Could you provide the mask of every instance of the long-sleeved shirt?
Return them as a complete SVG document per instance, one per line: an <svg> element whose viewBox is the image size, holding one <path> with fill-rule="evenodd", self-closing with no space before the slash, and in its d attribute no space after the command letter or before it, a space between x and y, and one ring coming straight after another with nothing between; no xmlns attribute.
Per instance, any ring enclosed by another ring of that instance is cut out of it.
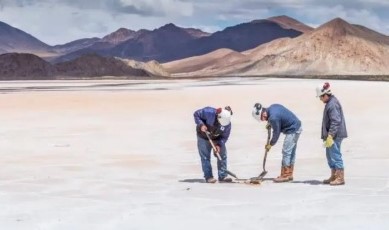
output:
<svg viewBox="0 0 389 230"><path fill-rule="evenodd" d="M289 110L283 106L279 104L274 104L272 105L266 109L268 117L268 122L269 122L271 126L273 131L272 136L272 138L270 142L271 145L275 145L277 142L281 133L285 134L289 134L297 132L300 129L301 125L301 121Z"/></svg>
<svg viewBox="0 0 389 230"><path fill-rule="evenodd" d="M327 138L328 134L329 135L333 136L334 139L341 138L345 138L348 136L346 127L345 120L341 104L340 103L337 98L333 95L332 95L327 103L326 103L323 114L322 128L321 137L323 140Z"/></svg>
<svg viewBox="0 0 389 230"><path fill-rule="evenodd" d="M205 107L203 108L198 110L194 112L194 119L196 124L196 128L197 134L200 137L204 139L208 139L205 133L200 130L200 129L202 125L206 125L206 126L208 130L211 134L211 139L215 141L220 147L224 146L228 139L230 135L231 127L231 122L229 125L225 126L221 126L217 120L217 118L216 109L211 107Z"/></svg>

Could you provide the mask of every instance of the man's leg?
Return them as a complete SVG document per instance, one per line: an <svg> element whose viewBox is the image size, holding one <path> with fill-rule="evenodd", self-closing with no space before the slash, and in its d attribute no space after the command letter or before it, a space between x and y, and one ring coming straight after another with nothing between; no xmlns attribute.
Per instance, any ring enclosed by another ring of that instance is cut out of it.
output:
<svg viewBox="0 0 389 230"><path fill-rule="evenodd" d="M335 162L331 155L331 151L330 148L326 148L326 157L328 165L331 170L331 174L329 178L324 180L323 179L323 184L330 184L334 179L335 181Z"/></svg>
<svg viewBox="0 0 389 230"><path fill-rule="evenodd" d="M221 181L225 178L227 177L227 171L226 173L227 167L227 150L225 146L221 146L220 156L222 160L217 162L218 172L218 177L219 181Z"/></svg>
<svg viewBox="0 0 389 230"><path fill-rule="evenodd" d="M275 181L273 182L285 182L289 181L293 179L292 164L290 163L294 162L293 150L294 151L296 150L297 142L299 135L300 134L294 133L292 134L287 134L285 137L283 145L282 154L282 164L281 175L273 180Z"/></svg>
<svg viewBox="0 0 389 230"><path fill-rule="evenodd" d="M199 154L200 155L202 168L205 180L208 182L208 179L213 178L211 162L210 159L212 146L210 145L209 141L204 139L200 137L197 137L197 143Z"/></svg>
<svg viewBox="0 0 389 230"><path fill-rule="evenodd" d="M293 167L295 163L296 154L297 146L298 141L302 131L302 128L300 128L295 134L293 140L293 141L295 144L291 154L290 160L290 164L292 168L293 168Z"/></svg>
<svg viewBox="0 0 389 230"><path fill-rule="evenodd" d="M341 185L345 184L344 175L344 167L342 157L341 149L341 145L342 139L338 139L334 140L334 145L329 148L328 148L332 159L333 159L335 171L335 179L329 183L331 184L329 185Z"/></svg>

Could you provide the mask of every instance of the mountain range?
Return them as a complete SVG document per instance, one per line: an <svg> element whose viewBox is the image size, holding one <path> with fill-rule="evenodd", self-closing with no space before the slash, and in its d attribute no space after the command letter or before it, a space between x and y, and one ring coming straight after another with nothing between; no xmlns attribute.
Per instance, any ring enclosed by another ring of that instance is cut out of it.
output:
<svg viewBox="0 0 389 230"><path fill-rule="evenodd" d="M318 27L295 38L280 38L241 53L227 49L219 50L200 56L188 58L164 64L164 66L169 71L179 76L228 75L236 75L240 76L255 75L345 75L349 74L358 75L376 75L389 74L389 37L371 30L363 26L350 24L342 19L336 18Z"/></svg>
<svg viewBox="0 0 389 230"><path fill-rule="evenodd" d="M340 18L336 18L318 27L314 28L287 16L278 16L265 19L255 20L229 27L214 33L207 33L195 28L182 28L171 23L153 30L142 29L137 31L125 28L121 28L101 38L84 38L61 45L49 46L30 35L5 23L0 22L0 53L29 53L47 64L38 65L47 70L49 76L61 74L81 76L83 70L75 66L90 66L84 75L94 74L90 68L92 56L95 64L97 59L102 60L101 65L113 65L117 67L117 61L139 69L146 68L147 76L210 76L231 75L235 76L262 75L335 75L350 74L357 75L372 74L383 75L389 73L389 37L362 26L351 24ZM96 72L95 74L120 75L126 72L115 72L113 68L105 66L108 72ZM78 68L81 72L74 71L70 68ZM5 58L2 54L3 63L8 63ZM45 65L50 65L54 70Z"/></svg>

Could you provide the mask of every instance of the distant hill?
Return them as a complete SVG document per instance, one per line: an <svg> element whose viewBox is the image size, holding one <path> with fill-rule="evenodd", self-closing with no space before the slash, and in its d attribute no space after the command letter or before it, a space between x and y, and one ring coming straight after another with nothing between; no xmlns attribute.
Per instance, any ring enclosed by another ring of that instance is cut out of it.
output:
<svg viewBox="0 0 389 230"><path fill-rule="evenodd" d="M23 31L13 27L3 22L0 22L0 53L10 53L14 52L27 53L33 53L38 54L42 56L50 56L54 53L51 46L46 44L29 34Z"/></svg>
<svg viewBox="0 0 389 230"><path fill-rule="evenodd" d="M243 76L252 75L345 75L351 74L354 75L384 75L389 73L389 37L362 26L352 25L340 18L336 18L326 23L315 29L295 38L283 38L277 39L241 53L241 56L234 54L235 59L233 63L228 63L227 57L215 57L215 52L200 56L195 59L185 59L164 64L165 68L181 76L214 75L239 75ZM202 60L209 60L212 59L209 63Z"/></svg>
<svg viewBox="0 0 389 230"><path fill-rule="evenodd" d="M51 64L45 61L39 57L35 55L31 54L17 53L7 53L0 55L0 80L45 80L54 79L55 69Z"/></svg>
<svg viewBox="0 0 389 230"><path fill-rule="evenodd" d="M123 60L112 57L104 57L93 54L85 55L71 61L62 63L52 64L33 54L17 53L0 54L0 80L49 80L61 78L97 78L105 76L110 77L124 76L125 77L165 77L169 76L165 69L156 62L143 63L130 60Z"/></svg>
<svg viewBox="0 0 389 230"><path fill-rule="evenodd" d="M113 44L118 44L127 40L135 37L142 32L138 32L124 28L121 28L116 31L103 37L101 40L101 42L105 42Z"/></svg>
<svg viewBox="0 0 389 230"><path fill-rule="evenodd" d="M70 60L87 53L95 53L105 56L114 56L124 58L129 58L142 61L156 60L160 62L165 62L204 54L222 48L231 49L238 52L251 49L261 44L283 37L296 37L302 34L299 30L304 27L304 31L309 31L309 27L293 19L284 17L271 20L258 20L229 27L221 31L211 34L206 33L200 30L191 28L181 28L171 23L149 32L145 30L136 32L122 29L120 34L125 37L123 42L115 43L102 41L94 44L93 46L70 53L59 58L55 61L61 61Z"/></svg>
<svg viewBox="0 0 389 230"><path fill-rule="evenodd" d="M200 38L181 45L176 50L172 50L160 61L169 61L205 54L221 48L225 48L240 52L253 48L261 44L266 43L275 39L285 37L296 37L302 34L302 32L292 29L284 29L279 23L268 20L256 20L251 22L245 23L230 27L228 27L222 31L217 32L207 37Z"/></svg>
<svg viewBox="0 0 389 230"><path fill-rule="evenodd" d="M284 15L258 20L227 27L223 30L210 34L194 28L183 28L170 23L153 30L133 30L121 28L101 38L89 38L51 47L28 34L7 24L0 22L0 53L12 53L2 57L2 79L14 76L22 78L30 73L32 78L42 72L42 78L49 78L60 73L65 76L101 76L105 75L122 76L137 74L144 76L169 76L172 72L174 76L223 75L334 75L383 75L389 73L389 37L364 26L351 24L340 18L336 18L316 28L312 28L290 17ZM50 65L36 56L42 57L53 62ZM13 54L17 52L37 54L30 57L26 54ZM161 66L158 62L165 62Z"/></svg>
<svg viewBox="0 0 389 230"><path fill-rule="evenodd" d="M57 75L62 76L85 77L115 76L150 76L145 70L141 69L137 69L133 68L122 61L113 57L103 57L93 54L89 54L78 58L71 61L60 63L55 64L54 66L57 72Z"/></svg>
<svg viewBox="0 0 389 230"><path fill-rule="evenodd" d="M313 28L297 20L292 18L285 15L281 15L283 16L277 16L268 18L267 20L272 21L277 23L281 26L286 29L291 29L302 32L303 33L309 32L313 30Z"/></svg>
<svg viewBox="0 0 389 230"><path fill-rule="evenodd" d="M199 76L202 75L207 75L215 69L228 68L237 64L245 61L249 62L251 60L241 53L228 49L222 48L204 55L195 56L166 63L162 65L171 73L180 73L187 74L194 73Z"/></svg>
<svg viewBox="0 0 389 230"><path fill-rule="evenodd" d="M101 40L100 38L86 38L77 40L64 44L60 45L56 45L52 47L53 50L59 54L64 54L76 51L81 49L86 48Z"/></svg>
<svg viewBox="0 0 389 230"><path fill-rule="evenodd" d="M53 46L49 46L28 34L18 29L12 27L4 23L0 23L0 52L4 53L9 52L14 52L31 53L44 58L54 63L69 61L88 54L95 53L101 56L112 57L118 57L126 59L134 59L140 61L148 61L155 60L159 62L165 62L195 56L202 55L216 50L222 48L230 49L239 52L251 49L261 44L283 37L288 37L292 38L310 30L311 28L296 20L285 16L280 16L267 19L257 20L229 27L215 33L207 33L195 28L183 28L170 23L153 30L147 30L143 29L136 31L124 28L121 28L101 38L86 38L73 41L65 44Z"/></svg>
<svg viewBox="0 0 389 230"><path fill-rule="evenodd" d="M164 55L172 50L176 50L179 45L198 38L201 37L207 36L207 34L199 30L182 28L170 23L152 31L144 30L134 31L124 30L118 31L106 37L100 42L95 43L93 46L70 53L66 55L62 56L55 60L54 62L71 60L81 55L92 53L96 53L103 56L113 56L123 58L128 58L143 61L156 60L158 61L162 59ZM111 42L119 40L122 42ZM120 39L116 38L121 34Z"/></svg>
<svg viewBox="0 0 389 230"><path fill-rule="evenodd" d="M295 39L290 40L281 45L276 43L268 44L266 51L262 50L253 50L252 55L257 58L249 65L233 70L232 72L243 74L259 74L266 73L270 74L274 73L281 74L357 74L389 74L389 41L388 37L379 33L367 30L363 27L352 25L340 18L337 18L324 24L313 31Z"/></svg>

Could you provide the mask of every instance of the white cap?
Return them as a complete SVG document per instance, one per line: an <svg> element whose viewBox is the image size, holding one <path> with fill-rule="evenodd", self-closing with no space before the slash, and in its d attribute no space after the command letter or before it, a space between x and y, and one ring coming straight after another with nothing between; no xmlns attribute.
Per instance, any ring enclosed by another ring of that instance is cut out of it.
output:
<svg viewBox="0 0 389 230"><path fill-rule="evenodd" d="M327 82L325 83L324 84L317 87L316 90L316 97L319 97L325 94L331 94L330 84Z"/></svg>
<svg viewBox="0 0 389 230"><path fill-rule="evenodd" d="M223 126L226 126L230 124L231 122L231 120L232 112L226 109L221 109L221 112L217 114L217 118L219 123Z"/></svg>
<svg viewBox="0 0 389 230"><path fill-rule="evenodd" d="M255 104L253 108L252 113L253 118L260 122L261 122L261 114L263 110L263 108L261 104L259 103L255 103Z"/></svg>

